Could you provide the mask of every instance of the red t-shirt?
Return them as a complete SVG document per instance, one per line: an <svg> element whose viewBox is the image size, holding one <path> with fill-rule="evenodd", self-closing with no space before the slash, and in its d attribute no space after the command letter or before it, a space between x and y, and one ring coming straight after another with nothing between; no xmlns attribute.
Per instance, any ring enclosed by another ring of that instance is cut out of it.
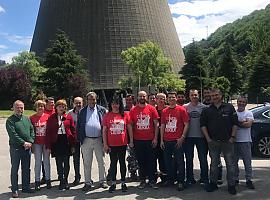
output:
<svg viewBox="0 0 270 200"><path fill-rule="evenodd" d="M45 108L44 113L49 114L49 116L55 113L55 109L50 110L46 110Z"/></svg>
<svg viewBox="0 0 270 200"><path fill-rule="evenodd" d="M107 127L107 140L108 146L122 146L127 145L128 141L127 130L127 124L131 123L130 122L129 114L126 112L125 111L124 116L120 116L122 115L118 113L108 112L103 118L102 125Z"/></svg>
<svg viewBox="0 0 270 200"><path fill-rule="evenodd" d="M161 124L165 124L165 128L163 138L166 141L171 141L179 139L182 136L184 127L184 123L188 122L189 121L189 117L187 112L185 108L182 106L177 105L175 108L171 108L169 107L165 108L162 112L161 119Z"/></svg>
<svg viewBox="0 0 270 200"><path fill-rule="evenodd" d="M158 114L157 110L152 106L148 104L144 107L136 106L131 109L130 114L130 118L133 124L133 135L135 140L153 140L155 135L154 124L154 120L158 120L159 117Z"/></svg>
<svg viewBox="0 0 270 200"><path fill-rule="evenodd" d="M31 121L34 127L35 133L35 139L34 143L39 144L45 144L45 140L46 132L47 121L50 115L45 113L44 113L40 116L39 116L36 114L32 115L30 118Z"/></svg>

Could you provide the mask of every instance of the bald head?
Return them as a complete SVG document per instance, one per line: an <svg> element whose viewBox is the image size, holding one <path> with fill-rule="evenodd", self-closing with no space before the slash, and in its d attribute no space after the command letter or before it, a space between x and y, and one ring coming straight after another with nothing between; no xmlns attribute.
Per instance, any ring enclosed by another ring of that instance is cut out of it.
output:
<svg viewBox="0 0 270 200"><path fill-rule="evenodd" d="M140 105L145 105L147 101L147 93L144 91L139 91L138 94L138 101Z"/></svg>
<svg viewBox="0 0 270 200"><path fill-rule="evenodd" d="M75 110L79 111L83 106L83 98L81 97L75 97L74 99L73 106Z"/></svg>
<svg viewBox="0 0 270 200"><path fill-rule="evenodd" d="M21 116L23 114L24 110L24 103L22 101L18 100L16 100L13 104L13 108L14 114Z"/></svg>

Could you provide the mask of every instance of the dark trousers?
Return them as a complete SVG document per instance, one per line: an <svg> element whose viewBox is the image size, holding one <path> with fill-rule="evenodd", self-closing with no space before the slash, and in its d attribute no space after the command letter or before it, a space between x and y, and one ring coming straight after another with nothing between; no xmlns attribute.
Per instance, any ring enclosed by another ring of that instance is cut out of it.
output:
<svg viewBox="0 0 270 200"><path fill-rule="evenodd" d="M110 167L111 179L112 181L116 181L117 167L117 163L119 160L120 167L121 181L125 181L126 172L127 170L125 161L126 151L126 145L124 146L111 146L110 148L111 150L109 154L110 156Z"/></svg>
<svg viewBox="0 0 270 200"><path fill-rule="evenodd" d="M208 181L208 164L207 160L208 146L207 142L205 138L195 137L187 137L185 143L185 147L186 167L186 175L187 181L190 181L194 179L193 168L194 150L194 146L196 146L197 151L200 164L200 170L201 170L200 174L201 180L205 182L206 184Z"/></svg>
<svg viewBox="0 0 270 200"><path fill-rule="evenodd" d="M165 174L166 174L166 170L164 158L164 154L162 149L160 148L160 144L158 144L157 147L156 146L154 153L155 151L155 160L154 165L155 163L154 169L155 167L155 172L157 172L157 162L158 160L159 170L159 171ZM164 175L161 177L162 181L165 181L166 179L165 175ZM156 178L157 180L157 177Z"/></svg>
<svg viewBox="0 0 270 200"><path fill-rule="evenodd" d="M13 191L17 191L18 189L18 173L20 162L21 164L21 169L22 185L22 189L24 190L28 190L30 187L30 165L31 155L31 151L30 149L26 150L22 147L18 148L15 148L10 146L10 150L11 166L11 176L10 174L11 182L11 190Z"/></svg>
<svg viewBox="0 0 270 200"><path fill-rule="evenodd" d="M164 152L164 157L166 169L168 175L168 179L172 184L175 180L175 169L177 172L177 182L180 183L184 183L185 173L185 167L184 154L183 147L176 148L176 140L172 141L165 141L164 144L165 147ZM176 169L175 167L176 164Z"/></svg>
<svg viewBox="0 0 270 200"><path fill-rule="evenodd" d="M70 156L64 155L66 156L57 156L55 157L57 169L58 176L60 181L64 181L63 180L67 181L69 173L70 168L69 159L70 161Z"/></svg>
<svg viewBox="0 0 270 200"><path fill-rule="evenodd" d="M150 182L156 181L155 180L155 160L154 149L152 146L152 141L150 140L136 140L135 139L134 144L136 155L138 162L139 168L139 172L140 180L143 181L145 180L148 175L148 177Z"/></svg>
<svg viewBox="0 0 270 200"><path fill-rule="evenodd" d="M75 153L73 155L73 163L75 174L75 179L78 180L81 178L80 169L80 144L81 143L77 142L75 148Z"/></svg>

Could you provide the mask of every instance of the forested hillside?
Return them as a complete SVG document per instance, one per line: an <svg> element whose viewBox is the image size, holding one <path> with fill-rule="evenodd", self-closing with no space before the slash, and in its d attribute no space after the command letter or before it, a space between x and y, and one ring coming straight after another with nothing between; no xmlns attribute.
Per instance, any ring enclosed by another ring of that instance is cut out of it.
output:
<svg viewBox="0 0 270 200"><path fill-rule="evenodd" d="M188 88L195 87L199 88L201 87L216 86L220 86L227 96L231 96L235 94L248 94L251 101L269 101L270 93L270 3L265 9L256 11L232 23L227 24L221 27L212 34L211 34L207 40L203 40L198 42L194 42L184 48L186 59L186 64L180 72L186 80L187 86Z"/></svg>

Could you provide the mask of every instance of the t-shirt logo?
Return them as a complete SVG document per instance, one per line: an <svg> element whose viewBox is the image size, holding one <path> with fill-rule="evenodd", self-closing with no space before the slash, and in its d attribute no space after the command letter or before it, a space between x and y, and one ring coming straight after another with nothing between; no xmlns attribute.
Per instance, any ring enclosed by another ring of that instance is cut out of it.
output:
<svg viewBox="0 0 270 200"><path fill-rule="evenodd" d="M111 125L110 130L112 135L116 135L123 134L124 130L124 120L120 119L122 120L113 120L113 121Z"/></svg>
<svg viewBox="0 0 270 200"><path fill-rule="evenodd" d="M138 121L137 119L137 124L136 122L137 128L138 130L142 130L149 129L150 123L150 116L146 114L140 113L137 117Z"/></svg>
<svg viewBox="0 0 270 200"><path fill-rule="evenodd" d="M46 122L42 122L38 121L39 122L35 123L36 132L36 136L45 136L46 134Z"/></svg>
<svg viewBox="0 0 270 200"><path fill-rule="evenodd" d="M177 125L176 127L177 123L177 118L175 117L171 117L169 114L169 118L167 123L166 124L165 128L165 132L176 132L176 131Z"/></svg>

